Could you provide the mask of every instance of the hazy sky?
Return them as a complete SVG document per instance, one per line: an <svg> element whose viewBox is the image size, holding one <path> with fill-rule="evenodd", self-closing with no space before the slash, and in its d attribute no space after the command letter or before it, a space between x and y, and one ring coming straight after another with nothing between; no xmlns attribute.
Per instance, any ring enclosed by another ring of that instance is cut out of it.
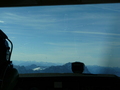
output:
<svg viewBox="0 0 120 90"><path fill-rule="evenodd" d="M77 5L55 6L48 6L26 7L18 7L0 8L0 27L9 37L12 41L14 45L14 48L11 61L12 60L37 61L53 62L66 63L66 62L81 61L85 63L87 65L92 65L113 66L120 66L120 3L118 4L101 4L93 5L95 4L87 5Z"/></svg>

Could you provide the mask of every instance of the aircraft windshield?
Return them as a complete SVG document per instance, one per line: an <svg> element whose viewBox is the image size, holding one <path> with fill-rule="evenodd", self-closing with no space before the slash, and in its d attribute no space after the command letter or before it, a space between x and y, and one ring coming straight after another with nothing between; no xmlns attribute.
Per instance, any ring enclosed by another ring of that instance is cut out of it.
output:
<svg viewBox="0 0 120 90"><path fill-rule="evenodd" d="M120 20L120 3L116 3L112 4L96 4L76 5L72 5L44 6L18 7L0 8L0 27L10 38L14 45L12 59L14 66L18 69L19 73L72 73L71 68L70 70L71 65L70 63L75 61L82 62L86 65L88 71L94 74L114 74L120 77Z"/></svg>

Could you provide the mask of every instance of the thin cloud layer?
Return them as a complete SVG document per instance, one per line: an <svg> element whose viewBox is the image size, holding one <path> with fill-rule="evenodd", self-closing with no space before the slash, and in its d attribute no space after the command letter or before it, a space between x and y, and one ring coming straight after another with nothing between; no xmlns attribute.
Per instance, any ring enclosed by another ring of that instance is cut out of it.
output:
<svg viewBox="0 0 120 90"><path fill-rule="evenodd" d="M120 36L120 34L113 33L109 33L97 32L90 32L78 31L63 31L66 32L76 33L80 33L83 34L81 33L85 34L89 34L102 35L107 35L116 36Z"/></svg>
<svg viewBox="0 0 120 90"><path fill-rule="evenodd" d="M111 62L113 60L118 63L118 59L120 58L117 53L120 53L119 47L120 49L120 30L119 32L120 25L119 21L120 19L119 14L120 16L119 8L116 7L111 5L105 4L103 5L75 5L53 6L48 6L44 7L40 6L36 7L25 7L5 8L1 8L0 21L0 25L2 30L5 31L12 40L14 44L14 49L12 59L15 60L20 59L18 60L43 61L56 62L63 63L75 61L82 61L86 64L90 65L102 65L110 60Z"/></svg>
<svg viewBox="0 0 120 90"><path fill-rule="evenodd" d="M0 23L6 23L4 21L0 20Z"/></svg>

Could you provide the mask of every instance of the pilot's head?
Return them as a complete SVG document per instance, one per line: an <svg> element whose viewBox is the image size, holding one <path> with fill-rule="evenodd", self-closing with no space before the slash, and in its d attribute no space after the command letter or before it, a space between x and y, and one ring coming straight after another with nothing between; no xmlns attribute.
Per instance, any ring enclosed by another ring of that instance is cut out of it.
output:
<svg viewBox="0 0 120 90"><path fill-rule="evenodd" d="M9 54L8 56L9 53L9 49L10 49L7 41L0 36L0 64L7 61L8 59Z"/></svg>

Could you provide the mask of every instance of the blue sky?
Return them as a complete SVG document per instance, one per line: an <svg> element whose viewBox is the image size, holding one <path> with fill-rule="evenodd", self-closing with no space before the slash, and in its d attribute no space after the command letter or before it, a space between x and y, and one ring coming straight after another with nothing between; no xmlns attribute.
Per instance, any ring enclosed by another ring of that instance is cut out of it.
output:
<svg viewBox="0 0 120 90"><path fill-rule="evenodd" d="M25 7L18 7L0 8L0 27L9 37L12 41L14 45L14 48L11 60L38 61L52 62L59 63L64 63L76 61L81 61L88 65L112 66L120 66L120 11L120 3L116 4L105 4L77 5L55 6L47 6Z"/></svg>

